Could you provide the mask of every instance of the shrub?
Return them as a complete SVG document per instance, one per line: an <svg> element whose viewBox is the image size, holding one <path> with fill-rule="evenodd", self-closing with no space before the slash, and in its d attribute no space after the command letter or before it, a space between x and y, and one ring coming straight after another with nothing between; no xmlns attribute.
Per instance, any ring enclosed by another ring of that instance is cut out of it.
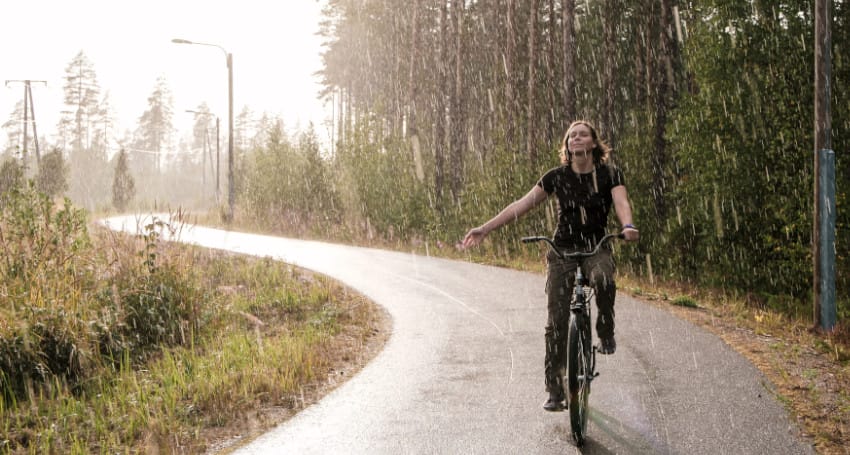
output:
<svg viewBox="0 0 850 455"><path fill-rule="evenodd" d="M89 236L84 213L72 207L66 198L63 205L57 205L47 196L35 190L33 182L0 195L0 242L4 254L0 264L0 399L28 397L37 389L57 383L76 388L104 367L117 367L125 356L140 361L148 353L163 346L188 343L201 324L199 306L205 299L191 272L180 259L164 260L158 229L174 229L160 220L148 226L144 235L134 241L123 244L114 235L112 246L94 248Z"/></svg>

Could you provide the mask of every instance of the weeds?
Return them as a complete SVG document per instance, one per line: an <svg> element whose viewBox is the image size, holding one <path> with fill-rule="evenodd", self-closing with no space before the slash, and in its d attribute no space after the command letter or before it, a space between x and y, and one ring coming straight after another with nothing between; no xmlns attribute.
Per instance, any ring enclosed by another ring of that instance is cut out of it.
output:
<svg viewBox="0 0 850 455"><path fill-rule="evenodd" d="M181 451L204 451L203 429L231 423L241 415L262 406L294 407L303 384L318 380L331 365L330 342L345 324L368 326L372 316L358 310L357 299L320 278L304 274L282 263L226 255L162 242L163 237L179 233L180 227L157 219L146 226L143 235L131 238L96 228L89 231L84 215L66 203L58 205L29 188L3 195L0 232L7 255L0 263L0 415L0 453L61 453Z"/></svg>
<svg viewBox="0 0 850 455"><path fill-rule="evenodd" d="M700 308L696 300L689 296L678 296L671 301L672 305L690 308Z"/></svg>

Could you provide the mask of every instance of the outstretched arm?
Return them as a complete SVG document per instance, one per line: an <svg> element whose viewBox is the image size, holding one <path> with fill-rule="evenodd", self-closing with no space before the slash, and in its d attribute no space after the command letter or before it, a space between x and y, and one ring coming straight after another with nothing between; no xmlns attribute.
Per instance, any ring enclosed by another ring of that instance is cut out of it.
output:
<svg viewBox="0 0 850 455"><path fill-rule="evenodd" d="M477 245L492 231L508 223L517 219L539 204L547 198L548 194L539 186L535 185L526 195L510 204L492 219L480 226L472 229L465 235L461 246L465 249L469 247Z"/></svg>
<svg viewBox="0 0 850 455"><path fill-rule="evenodd" d="M639 239L639 231L633 226L632 212L626 188L623 184L615 187L611 190L614 207L617 216L623 229L622 233L624 234L627 241L635 241Z"/></svg>

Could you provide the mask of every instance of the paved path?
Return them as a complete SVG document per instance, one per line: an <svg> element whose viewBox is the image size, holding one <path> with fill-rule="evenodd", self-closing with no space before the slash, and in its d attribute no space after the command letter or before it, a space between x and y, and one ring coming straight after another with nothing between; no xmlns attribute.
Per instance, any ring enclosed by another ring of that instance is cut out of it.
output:
<svg viewBox="0 0 850 455"><path fill-rule="evenodd" d="M659 309L622 295L616 299L618 350L614 356L598 356L598 377L591 396L592 413L587 444L579 453L569 437L568 414L543 412L543 327L546 319L543 275L417 255L192 227L183 229L180 240L208 247L279 259L332 277L356 289L388 310L393 320L393 332L384 350L360 373L319 402L235 452L242 454L566 454L808 454L814 451L798 438L786 412L765 386L766 380L751 364L716 337ZM111 227L135 230L135 219L108 219Z"/></svg>

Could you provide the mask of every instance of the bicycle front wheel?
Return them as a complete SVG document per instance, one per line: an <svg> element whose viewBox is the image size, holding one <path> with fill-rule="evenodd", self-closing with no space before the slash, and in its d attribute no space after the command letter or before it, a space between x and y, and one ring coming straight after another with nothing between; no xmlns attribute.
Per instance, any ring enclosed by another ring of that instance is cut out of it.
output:
<svg viewBox="0 0 850 455"><path fill-rule="evenodd" d="M591 363L591 332L586 316L573 313L570 318L568 337L568 374L569 408L572 436L577 446L582 447L586 435L589 406L590 385L593 373Z"/></svg>

